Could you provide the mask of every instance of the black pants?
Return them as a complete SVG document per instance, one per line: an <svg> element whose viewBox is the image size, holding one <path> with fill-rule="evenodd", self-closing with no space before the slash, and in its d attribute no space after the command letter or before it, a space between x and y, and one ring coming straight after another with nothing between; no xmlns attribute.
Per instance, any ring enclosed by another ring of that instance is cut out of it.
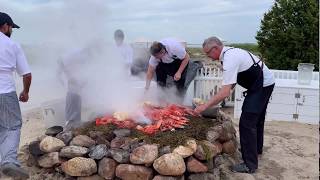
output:
<svg viewBox="0 0 320 180"><path fill-rule="evenodd" d="M239 128L240 136L240 141L242 157L246 165L252 170L258 169L258 154L261 154L263 150L263 144L264 128L265 116L268 103L274 87L273 85L262 88L262 92L263 96L262 101L258 102L246 102L249 103L263 103L263 110L258 113L249 112L243 111L240 118Z"/></svg>
<svg viewBox="0 0 320 180"><path fill-rule="evenodd" d="M175 77L174 76L175 74L178 70L182 62L181 60L175 60L171 63L164 63L160 62L156 68L156 70L157 84L161 87L166 88L167 86L167 76ZM189 66L187 65L184 70L179 81L174 81L174 85L175 85L178 91L178 95L180 96L184 96L186 92L185 84L187 68Z"/></svg>

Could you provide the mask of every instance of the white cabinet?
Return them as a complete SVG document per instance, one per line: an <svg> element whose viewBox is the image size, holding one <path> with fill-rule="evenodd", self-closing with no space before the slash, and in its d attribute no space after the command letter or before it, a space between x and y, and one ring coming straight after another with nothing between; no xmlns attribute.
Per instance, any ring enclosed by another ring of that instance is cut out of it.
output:
<svg viewBox="0 0 320 180"><path fill-rule="evenodd" d="M289 121L294 120L294 114L296 114L297 101L296 94L298 90L297 89L280 87L279 86L275 86L274 90L270 98L268 106L266 115L266 119L271 120L278 120Z"/></svg>
<svg viewBox="0 0 320 180"><path fill-rule="evenodd" d="M297 118L298 120L301 119L307 122L312 123L318 123L319 121L319 92L318 90L316 94L315 91L308 89L299 89L299 92L300 98L298 98L297 109L297 113L298 117Z"/></svg>
<svg viewBox="0 0 320 180"><path fill-rule="evenodd" d="M276 80L276 85L273 92L268 105L266 116L266 120L296 121L305 123L318 124L319 122L319 81L313 81L312 85L306 86L298 85L295 80ZM244 98L242 93L245 89L237 85L235 95L236 95L235 99L234 118L240 118L241 113L241 109Z"/></svg>

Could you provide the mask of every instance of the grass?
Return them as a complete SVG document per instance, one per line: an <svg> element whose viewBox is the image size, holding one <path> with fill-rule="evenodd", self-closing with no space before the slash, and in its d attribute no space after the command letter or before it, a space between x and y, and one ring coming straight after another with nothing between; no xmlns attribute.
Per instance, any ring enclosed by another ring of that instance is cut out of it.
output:
<svg viewBox="0 0 320 180"><path fill-rule="evenodd" d="M206 56L202 49L202 48L191 47L187 47L187 51L189 54L191 58L206 58Z"/></svg>
<svg viewBox="0 0 320 180"><path fill-rule="evenodd" d="M253 43L236 43L228 45L229 46L240 48L251 52L256 55L261 55L261 54L258 49L258 45Z"/></svg>
<svg viewBox="0 0 320 180"><path fill-rule="evenodd" d="M251 52L256 55L260 55L261 54L258 49L258 45L253 43L231 43L233 44L229 44L226 46L230 46L243 49ZM189 53L191 58L206 58L206 56L202 50L202 48L198 47L187 47L187 52Z"/></svg>
<svg viewBox="0 0 320 180"><path fill-rule="evenodd" d="M104 133L104 134L108 134L113 133L114 130L118 128L116 126L111 124L107 125L104 125L96 126L95 122L90 122L83 125L83 126L74 130L75 133L73 134L81 135L85 135L89 136L89 132L92 131L100 131Z"/></svg>
<svg viewBox="0 0 320 180"><path fill-rule="evenodd" d="M159 132L154 135L149 136L144 134L139 131L133 129L133 133L132 137L137 138L143 140L148 143L153 143L161 145L159 146L161 147L169 145L172 148L179 146L184 144L186 140L191 139L195 139L199 141L204 140L206 140L206 134L209 128L214 126L218 123L212 119L208 119L196 117L190 117L190 119L189 124L182 129L176 129L175 131L171 131Z"/></svg>

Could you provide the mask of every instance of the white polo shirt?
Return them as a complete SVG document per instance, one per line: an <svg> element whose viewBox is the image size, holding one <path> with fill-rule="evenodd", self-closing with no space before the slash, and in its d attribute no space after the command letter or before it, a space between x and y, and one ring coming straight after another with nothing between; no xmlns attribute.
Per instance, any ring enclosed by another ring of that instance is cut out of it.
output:
<svg viewBox="0 0 320 180"><path fill-rule="evenodd" d="M224 46L219 58L223 63L223 76L222 85L228 85L237 83L237 77L238 73L247 70L254 64L251 57L248 53L248 51L239 48L235 48L230 50L227 50L233 47L228 47ZM274 84L275 82L274 78L272 73L266 65L264 62L263 67L263 78L264 76L263 87L265 87ZM251 53L252 57L254 58L255 62L259 61L258 57ZM260 60L259 65L260 65L261 67L262 63Z"/></svg>
<svg viewBox="0 0 320 180"><path fill-rule="evenodd" d="M0 94L8 93L11 92L15 91L15 83L13 75L14 71L15 71L21 76L22 76L31 72L26 58L22 49L20 45L12 40L1 32L0 33Z"/></svg>
<svg viewBox="0 0 320 180"><path fill-rule="evenodd" d="M171 57L175 56L181 60L183 60L184 59L186 55L186 51L184 46L174 38L167 38L160 41L159 42L163 44L165 47L167 51L167 52L161 60L164 63L170 63L174 61L175 60ZM160 60L161 59L158 59L153 56L151 56L149 60L149 65L153 66L151 67L155 67L159 64Z"/></svg>
<svg viewBox="0 0 320 180"><path fill-rule="evenodd" d="M126 65L131 65L133 60L133 52L132 47L128 44L124 43L118 46L117 47Z"/></svg>
<svg viewBox="0 0 320 180"><path fill-rule="evenodd" d="M75 92L79 92L80 89L87 81L86 77L88 72L85 70L88 69L90 60L94 58L93 57L90 53L90 51L86 48L78 48L72 50L63 56L58 60L58 76L62 77L62 75L64 75L66 79L65 78L67 85L68 91Z"/></svg>

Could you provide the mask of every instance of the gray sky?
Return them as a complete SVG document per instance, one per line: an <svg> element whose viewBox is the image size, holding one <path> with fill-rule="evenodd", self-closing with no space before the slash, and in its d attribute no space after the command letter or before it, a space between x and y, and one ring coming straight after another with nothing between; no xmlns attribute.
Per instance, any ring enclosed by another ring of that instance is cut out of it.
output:
<svg viewBox="0 0 320 180"><path fill-rule="evenodd" d="M8 13L21 28L13 33L13 38L22 43L34 43L53 42L66 39L75 42L87 39L102 38L111 41L113 37L114 30L119 28L124 30L127 41L131 42L137 40L146 39L152 41L167 37L175 37L186 41L189 43L194 43L201 44L205 38L213 35L217 36L229 42L256 42L255 37L256 33L259 29L260 23L264 13L270 9L275 0L200 0L196 1L192 0L162 0L158 1L142 0L51 0L0 0L0 11Z"/></svg>

